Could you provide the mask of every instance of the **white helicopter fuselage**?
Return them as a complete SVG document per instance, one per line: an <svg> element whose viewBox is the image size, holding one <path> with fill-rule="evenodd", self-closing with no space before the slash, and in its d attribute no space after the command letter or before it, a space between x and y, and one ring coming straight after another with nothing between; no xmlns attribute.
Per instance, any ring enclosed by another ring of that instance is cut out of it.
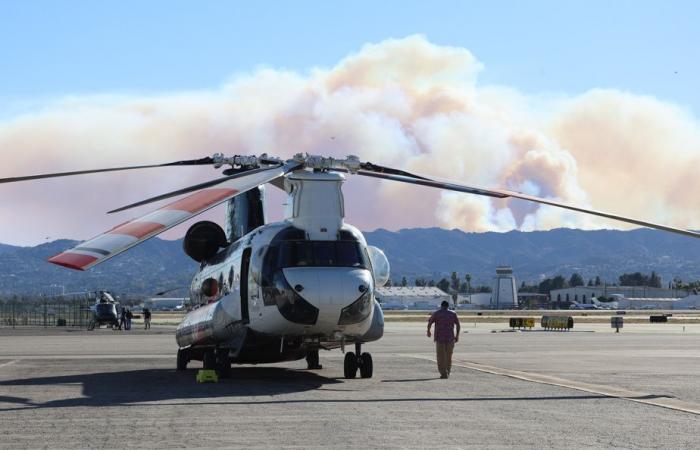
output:
<svg viewBox="0 0 700 450"><path fill-rule="evenodd" d="M291 173L285 180L285 188L289 195L285 220L257 227L203 262L191 285L191 302L199 306L187 314L177 330L176 337L179 348L224 346L229 348L232 362L271 362L302 358L310 350L329 349L343 346L347 343L363 343L379 339L383 333L383 314L374 297L376 277L382 284L388 276L388 264L377 257L377 250L368 246L361 231L343 221L342 174L303 172ZM385 273L377 273L383 263Z"/></svg>

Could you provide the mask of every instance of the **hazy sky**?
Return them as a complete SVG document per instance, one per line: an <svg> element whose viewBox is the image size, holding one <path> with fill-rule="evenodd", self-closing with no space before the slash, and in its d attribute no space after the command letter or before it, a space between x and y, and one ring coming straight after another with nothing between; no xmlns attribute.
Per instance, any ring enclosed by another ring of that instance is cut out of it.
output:
<svg viewBox="0 0 700 450"><path fill-rule="evenodd" d="M232 147L259 153L273 144L287 147L279 154L318 148L318 137L347 125L348 133L367 134L329 152L368 154L374 159L476 184L518 188L679 226L700 227L700 219L688 214L700 206L686 191L697 185L697 171L685 173L700 158L700 93L699 8L697 2L590 1L544 2L389 2L257 2L253 3L172 1L120 2L0 2L0 176L121 163L128 164L200 156L228 149L194 146L231 144L233 138L216 119L226 120L237 133L272 134L275 138L233 143ZM134 176L97 181L105 194L86 199L75 193L93 179L40 185L25 189L0 187L0 213L29 217L36 226L0 225L0 242L30 244L52 237L89 238L115 219L100 216L105 209L180 186L192 178L148 176L141 186ZM474 230L538 229L561 225L591 227L612 225L557 213L440 194L418 194L421 214L408 215L396 194L414 193L370 182L366 188L348 183L349 192L375 192L379 207L348 199L349 220L366 229L439 225ZM332 96L350 90L362 118L346 112ZM324 130L298 146L291 138L302 128L309 134L309 120ZM251 109L261 122L286 118L273 132L258 123L242 125ZM642 179L650 195L636 201L618 193L633 188ZM160 121L134 124L133 109L155 111ZM433 110L424 106L430 94L447 99ZM48 225L41 218L60 216L63 210L72 218ZM290 108L305 122L287 121ZM477 164L494 176L471 171ZM313 106L298 101L309 92ZM362 76L380 72L382 82ZM87 225L74 225L82 217L91 217ZM390 111L388 105L400 98L403 103ZM441 73L438 64L455 66ZM347 122L333 123L335 117L345 117ZM617 176L614 188L606 182ZM484 142L483 154L474 149ZM282 106L284 96L295 97ZM350 143L366 146L357 151ZM471 220L475 213L486 219Z"/></svg>

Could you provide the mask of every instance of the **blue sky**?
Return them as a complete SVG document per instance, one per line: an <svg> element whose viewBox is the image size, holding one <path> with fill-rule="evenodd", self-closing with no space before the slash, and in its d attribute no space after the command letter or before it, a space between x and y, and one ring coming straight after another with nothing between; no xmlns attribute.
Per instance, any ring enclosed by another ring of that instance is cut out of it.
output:
<svg viewBox="0 0 700 450"><path fill-rule="evenodd" d="M38 106L47 98L76 94L115 93L147 93L207 89L220 85L232 75L264 66L304 71L315 66L330 66L368 42L420 33L436 44L467 47L486 67L478 82L505 85L527 93L579 93L595 87L609 87L652 96L684 106L696 114L700 109L699 71L700 9L698 2L588 1L509 2L505 1L433 1L429 2L389 1L318 2L298 1L263 2L149 1L89 2L65 1L9 1L0 3L0 118L7 118Z"/></svg>

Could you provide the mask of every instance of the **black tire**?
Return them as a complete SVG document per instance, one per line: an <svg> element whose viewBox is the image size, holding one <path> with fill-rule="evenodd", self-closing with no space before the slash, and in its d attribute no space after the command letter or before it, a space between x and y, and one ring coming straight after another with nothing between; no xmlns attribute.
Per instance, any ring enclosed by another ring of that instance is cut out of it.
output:
<svg viewBox="0 0 700 450"><path fill-rule="evenodd" d="M181 371L186 370L189 359L187 350L183 349L178 349L177 356L177 370Z"/></svg>
<svg viewBox="0 0 700 450"><path fill-rule="evenodd" d="M212 350L204 351L202 359L203 365L203 369L208 370L216 370L216 353Z"/></svg>
<svg viewBox="0 0 700 450"><path fill-rule="evenodd" d="M307 352L306 360L307 362L307 369L311 370L314 369L321 369L322 367L319 363L319 354L318 350L313 350L315 351L311 351Z"/></svg>
<svg viewBox="0 0 700 450"><path fill-rule="evenodd" d="M347 379L355 379L358 369L357 358L354 352L346 352L344 360L344 377Z"/></svg>
<svg viewBox="0 0 700 450"><path fill-rule="evenodd" d="M216 371L219 377L224 378L230 378L232 374L231 363L230 358L228 353L228 349L217 349L216 354Z"/></svg>
<svg viewBox="0 0 700 450"><path fill-rule="evenodd" d="M371 378L373 374L373 363L371 354L366 352L361 354L361 363L359 367L361 378Z"/></svg>

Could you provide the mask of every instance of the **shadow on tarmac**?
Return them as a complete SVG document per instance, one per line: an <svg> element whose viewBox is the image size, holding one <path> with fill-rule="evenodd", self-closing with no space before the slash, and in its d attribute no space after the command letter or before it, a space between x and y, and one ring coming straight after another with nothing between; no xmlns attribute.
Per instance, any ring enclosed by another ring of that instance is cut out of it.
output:
<svg viewBox="0 0 700 450"><path fill-rule="evenodd" d="M558 396L506 397L436 397L389 397L322 399L317 398L305 399L269 400L270 396L298 393L314 390L348 391L352 389L327 389L323 385L344 384L342 380L322 376L314 372L270 367L232 368L232 378L220 379L219 383L197 384L194 379L196 370L178 371L171 369L150 369L121 372L109 372L9 380L0 381L0 386L54 386L70 384L82 384L81 397L48 401L44 403L36 403L26 398L0 395L0 402L17 405L9 408L0 408L0 412L5 412L32 409L78 407L140 406L253 405L332 403L381 403L426 402L532 401L546 401L619 400L614 397L596 394L589 394ZM431 378L380 380L387 383L422 382L437 379ZM231 401L231 397L251 397L264 396L266 399ZM669 397L665 395L645 395L639 399ZM161 404L143 405L148 402L166 402Z"/></svg>
<svg viewBox="0 0 700 450"><path fill-rule="evenodd" d="M94 406L122 406L135 403L177 400L187 400L184 404L193 404L189 400L240 397L269 396L302 392L317 389L324 385L342 383L336 379L324 377L313 372L280 368L248 367L244 368L233 368L231 378L220 379L218 383L199 384L195 382L196 370L177 371L172 369L151 369L117 372L90 373L74 375L20 379L0 381L0 386L50 386L72 384L82 384L82 397L56 400L40 403L34 403L25 398L6 396L0 396L0 402L26 405L20 408L0 408L0 412L28 408L53 408Z"/></svg>

